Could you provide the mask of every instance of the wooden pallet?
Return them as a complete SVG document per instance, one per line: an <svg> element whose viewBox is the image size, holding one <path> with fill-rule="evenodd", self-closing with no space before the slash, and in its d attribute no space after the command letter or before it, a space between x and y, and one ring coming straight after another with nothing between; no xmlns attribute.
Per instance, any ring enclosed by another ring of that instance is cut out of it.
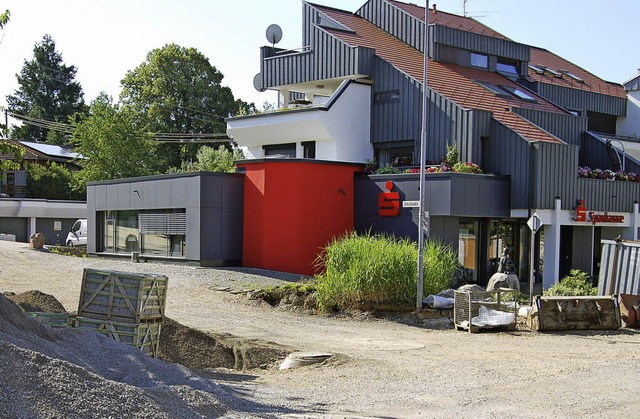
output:
<svg viewBox="0 0 640 419"><path fill-rule="evenodd" d="M140 349L149 356L156 357L158 353L158 348L161 329L161 321L156 321L144 322L140 323L120 322L83 317L77 316L74 321L74 326L81 329L89 330L93 330L105 335L115 340Z"/></svg>
<svg viewBox="0 0 640 419"><path fill-rule="evenodd" d="M33 312L24 312L28 317L32 318L41 323L56 328L61 328L72 327L73 317L66 313L55 313Z"/></svg>
<svg viewBox="0 0 640 419"><path fill-rule="evenodd" d="M78 316L107 320L136 323L143 321L163 320L168 279L165 275L142 274L114 271L105 271L90 269L84 269L78 312Z"/></svg>

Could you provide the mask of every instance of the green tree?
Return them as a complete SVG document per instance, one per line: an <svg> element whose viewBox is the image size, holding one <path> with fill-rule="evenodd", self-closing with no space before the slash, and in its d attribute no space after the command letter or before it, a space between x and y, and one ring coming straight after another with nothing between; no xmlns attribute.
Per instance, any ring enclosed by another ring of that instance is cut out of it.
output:
<svg viewBox="0 0 640 419"><path fill-rule="evenodd" d="M75 151L83 157L79 162L84 169L73 173L73 186L75 190L85 190L87 182L157 174L157 159L155 153L156 143L150 139L150 135L142 132L135 126L133 114L125 108L114 105L111 98L103 93L91 103L89 115L74 124L75 130L72 136L72 142L75 146Z"/></svg>
<svg viewBox="0 0 640 419"><path fill-rule="evenodd" d="M75 79L77 70L75 66L67 66L63 64L62 56L56 49L55 41L49 35L45 35L40 43L36 43L33 50L34 56L31 61L26 61L17 79L20 87L11 95L7 96L8 108L10 112L25 116L64 123L68 123L70 117L79 112L84 112L86 108L83 99L83 94L81 86ZM13 138L27 141L48 142L60 145L66 143L66 138L58 133L49 135L50 130L44 127L27 124L13 128L12 133Z"/></svg>
<svg viewBox="0 0 640 419"><path fill-rule="evenodd" d="M76 191L72 189L72 173L63 165L52 162L47 164L40 164L32 163L27 166L27 195L31 198L35 198L65 200L82 200L86 199L86 194L84 190L80 191Z"/></svg>
<svg viewBox="0 0 640 419"><path fill-rule="evenodd" d="M0 30L4 29L4 26L9 22L10 18L10 12L8 9L4 11L6 12L0 13Z"/></svg>
<svg viewBox="0 0 640 419"><path fill-rule="evenodd" d="M193 165L193 169L197 171L224 172L230 173L235 172L235 166L234 161L244 159L244 153L239 149L234 147L233 151L229 151L225 146L221 145L217 149L209 146L204 146L199 149L196 156L196 161Z"/></svg>
<svg viewBox="0 0 640 419"><path fill-rule="evenodd" d="M149 52L144 62L136 68L128 72L121 82L122 86L121 101L135 113L139 127L145 131L157 133L225 133L226 125L224 118L235 114L240 106L248 106L243 103L236 103L230 88L221 85L223 75L209 61L204 55L194 48L186 48L173 43ZM159 152L165 160L166 167L179 167L182 161L193 159L198 149L197 145L163 144Z"/></svg>

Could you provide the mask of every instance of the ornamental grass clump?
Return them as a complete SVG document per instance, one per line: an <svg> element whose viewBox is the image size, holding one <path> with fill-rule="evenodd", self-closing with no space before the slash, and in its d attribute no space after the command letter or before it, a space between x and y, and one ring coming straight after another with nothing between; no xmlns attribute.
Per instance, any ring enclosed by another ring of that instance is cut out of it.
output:
<svg viewBox="0 0 640 419"><path fill-rule="evenodd" d="M409 240L380 235L351 233L340 239L335 240L326 247L318 260L319 265L324 266L325 272L317 278L317 299L319 307L324 310L335 309L350 309L365 305L377 304L414 305L416 298L417 270L417 245ZM424 254L425 265L424 284L425 295L439 292L448 287L456 270L458 262L455 254L449 247L433 242L426 242Z"/></svg>

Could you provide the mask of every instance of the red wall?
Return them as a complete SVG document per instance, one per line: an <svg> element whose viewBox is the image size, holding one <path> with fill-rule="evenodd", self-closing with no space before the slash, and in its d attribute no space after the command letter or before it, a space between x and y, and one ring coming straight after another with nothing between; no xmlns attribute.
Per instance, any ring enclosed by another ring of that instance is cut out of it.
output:
<svg viewBox="0 0 640 419"><path fill-rule="evenodd" d="M244 190L243 266L297 273L310 276L316 273L314 262L319 252L333 238L353 229L354 209L354 173L362 170L362 165L312 160L256 160L239 162L238 166L246 170Z"/></svg>

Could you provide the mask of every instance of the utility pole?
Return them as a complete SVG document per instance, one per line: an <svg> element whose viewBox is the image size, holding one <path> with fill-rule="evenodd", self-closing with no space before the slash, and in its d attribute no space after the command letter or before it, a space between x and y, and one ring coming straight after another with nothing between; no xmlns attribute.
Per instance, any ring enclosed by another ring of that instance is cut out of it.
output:
<svg viewBox="0 0 640 419"><path fill-rule="evenodd" d="M423 267L424 257L424 252L425 228L427 222L425 210L426 202L425 186L426 178L426 160L428 124L428 105L429 101L427 77L428 70L429 48L429 0L426 0L425 13L424 55L423 97L423 107L420 155L420 172L419 191L420 195L418 233L418 264L417 297L416 306L417 310L422 309L422 304L424 288L424 271Z"/></svg>

